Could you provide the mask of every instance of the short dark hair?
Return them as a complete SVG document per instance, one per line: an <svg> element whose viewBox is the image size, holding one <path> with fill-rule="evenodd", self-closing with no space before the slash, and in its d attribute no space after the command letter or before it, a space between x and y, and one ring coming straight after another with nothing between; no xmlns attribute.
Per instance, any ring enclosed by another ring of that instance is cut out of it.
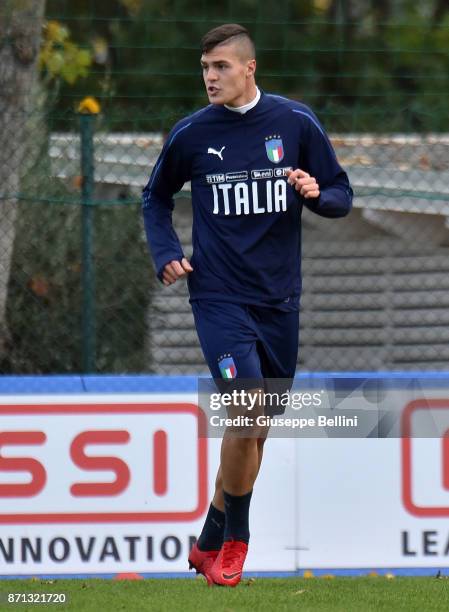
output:
<svg viewBox="0 0 449 612"><path fill-rule="evenodd" d="M201 49L202 53L208 53L219 44L234 42L230 39L245 39L249 44L254 58L255 56L255 46L250 34L246 28L238 24L224 24L214 28L204 35L201 41Z"/></svg>

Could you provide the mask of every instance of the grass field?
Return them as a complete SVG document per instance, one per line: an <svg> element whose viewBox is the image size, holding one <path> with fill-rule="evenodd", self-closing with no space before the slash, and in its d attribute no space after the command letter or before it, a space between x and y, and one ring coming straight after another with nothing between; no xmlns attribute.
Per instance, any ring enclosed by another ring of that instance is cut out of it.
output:
<svg viewBox="0 0 449 612"><path fill-rule="evenodd" d="M399 577L391 579L376 577L324 579L320 578L252 579L243 581L236 589L208 588L204 580L174 579L167 580L151 579L134 581L128 580L117 581L96 579L82 580L6 580L0 582L1 610L74 610L82 612L122 611L205 611L230 612L244 610L260 610L277 612L281 610L357 612L386 611L428 612L448 609L449 595L449 579ZM6 593L17 593L65 593L68 601L64 604L7 604Z"/></svg>

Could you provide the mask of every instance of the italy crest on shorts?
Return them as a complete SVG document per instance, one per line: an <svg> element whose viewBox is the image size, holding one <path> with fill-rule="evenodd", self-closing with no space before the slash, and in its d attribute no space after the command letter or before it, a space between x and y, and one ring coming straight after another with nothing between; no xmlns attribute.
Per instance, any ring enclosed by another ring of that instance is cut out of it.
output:
<svg viewBox="0 0 449 612"><path fill-rule="evenodd" d="M279 135L274 135L266 138L265 141L265 145L268 158L271 162L275 163L279 163L283 159L284 155L283 142Z"/></svg>
<svg viewBox="0 0 449 612"><path fill-rule="evenodd" d="M226 380L230 380L236 378L237 370L233 359L229 353L219 358L218 364L222 377Z"/></svg>

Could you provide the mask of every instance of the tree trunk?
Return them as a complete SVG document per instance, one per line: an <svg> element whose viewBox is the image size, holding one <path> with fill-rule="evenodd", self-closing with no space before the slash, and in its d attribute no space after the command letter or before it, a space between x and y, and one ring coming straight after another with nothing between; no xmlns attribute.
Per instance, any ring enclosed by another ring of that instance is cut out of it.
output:
<svg viewBox="0 0 449 612"><path fill-rule="evenodd" d="M440 24L446 13L449 9L449 0L436 0L433 10L432 19L432 23L434 27L440 25Z"/></svg>
<svg viewBox="0 0 449 612"><path fill-rule="evenodd" d="M20 189L20 178L26 148L25 127L32 100L31 92L36 78L41 29L45 6L45 0L3 0L0 10L0 211L1 215L0 236L0 360L6 356L9 336L6 318L6 306L12 254L15 235L15 221L17 213L17 195Z"/></svg>
<svg viewBox="0 0 449 612"><path fill-rule="evenodd" d="M377 34L381 35L384 28L384 24L388 22L390 18L392 13L392 9L391 5L390 0L371 0L371 11L374 18L375 30Z"/></svg>

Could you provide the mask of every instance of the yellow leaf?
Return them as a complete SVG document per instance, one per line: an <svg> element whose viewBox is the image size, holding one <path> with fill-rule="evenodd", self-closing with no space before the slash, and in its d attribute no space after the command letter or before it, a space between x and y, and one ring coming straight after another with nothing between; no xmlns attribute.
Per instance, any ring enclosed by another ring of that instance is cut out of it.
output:
<svg viewBox="0 0 449 612"><path fill-rule="evenodd" d="M64 58L61 52L54 52L48 59L46 63L49 71L54 75L59 74L64 66Z"/></svg>
<svg viewBox="0 0 449 612"><path fill-rule="evenodd" d="M95 98L88 96L81 101L78 106L78 112L85 114L98 114L102 108L99 103Z"/></svg>
<svg viewBox="0 0 449 612"><path fill-rule="evenodd" d="M69 32L67 28L63 26L57 21L52 20L52 21L47 22L45 30L46 38L53 42L59 43L63 43L69 36Z"/></svg>
<svg viewBox="0 0 449 612"><path fill-rule="evenodd" d="M88 67L91 63L91 56L88 50L81 50L77 52L76 60L78 65L82 67Z"/></svg>
<svg viewBox="0 0 449 612"><path fill-rule="evenodd" d="M303 574L303 577L307 579L311 578L315 577L314 576L313 572L309 570L305 570Z"/></svg>

